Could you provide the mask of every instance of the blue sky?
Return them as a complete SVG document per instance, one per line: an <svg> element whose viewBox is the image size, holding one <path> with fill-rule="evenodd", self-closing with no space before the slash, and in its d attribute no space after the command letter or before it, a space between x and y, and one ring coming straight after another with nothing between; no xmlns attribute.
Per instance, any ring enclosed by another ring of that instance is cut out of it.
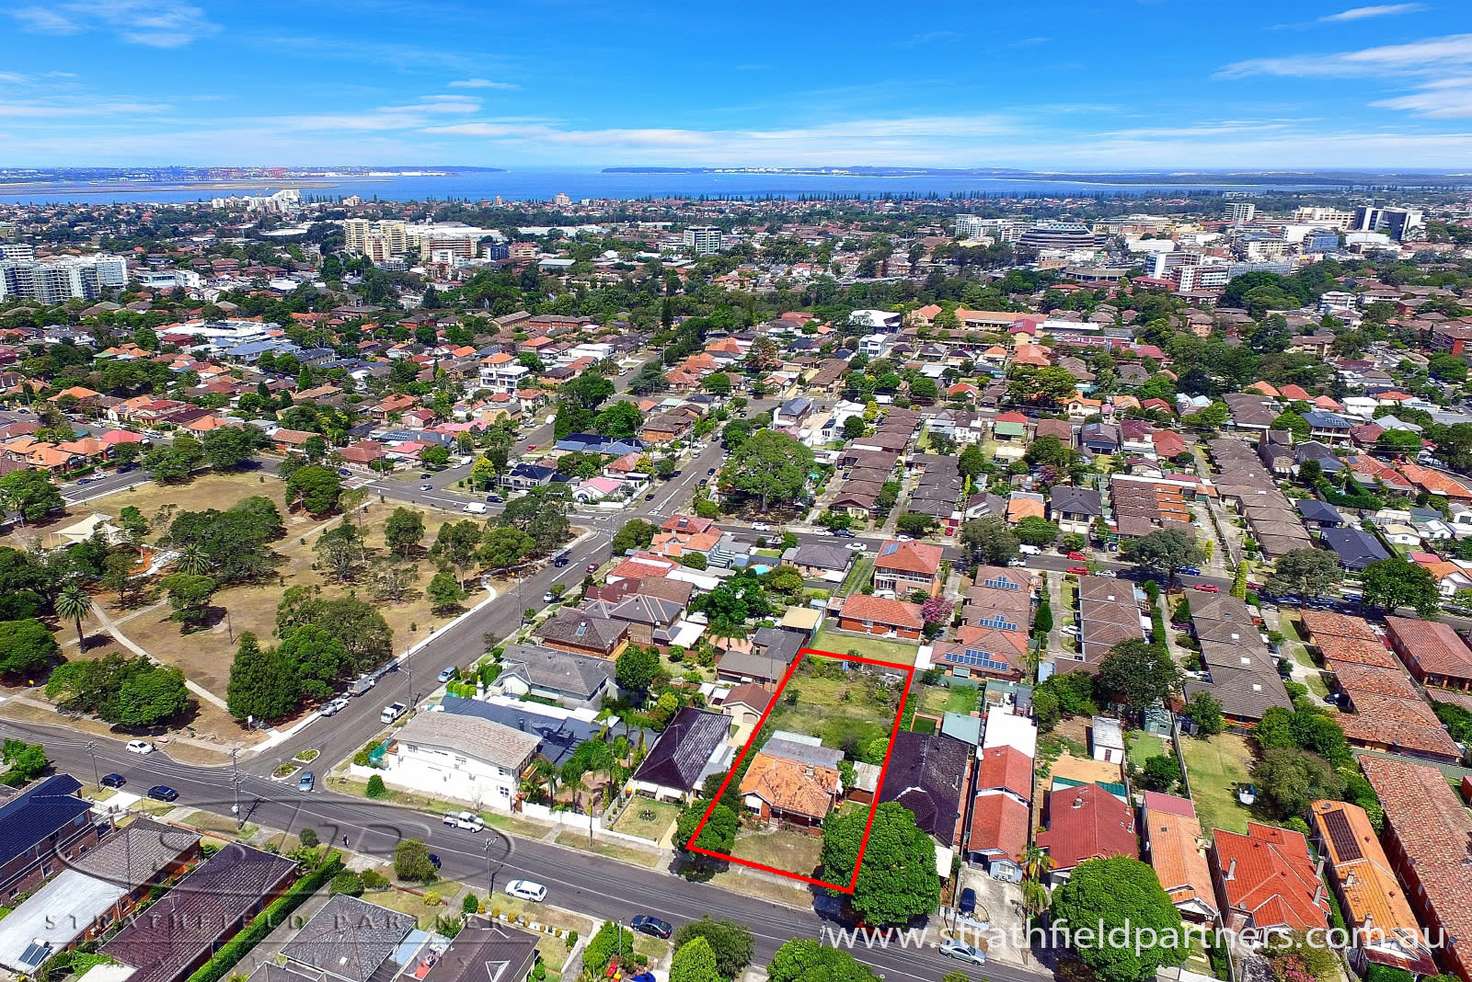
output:
<svg viewBox="0 0 1472 982"><path fill-rule="evenodd" d="M1429 167L1472 171L1472 4L1465 0L1362 4L1279 0L933 0L923 3L744 0L740 3L601 0L225 0L9 0L0 6L0 165L260 164L665 165L871 165L986 166L1046 169Z"/></svg>

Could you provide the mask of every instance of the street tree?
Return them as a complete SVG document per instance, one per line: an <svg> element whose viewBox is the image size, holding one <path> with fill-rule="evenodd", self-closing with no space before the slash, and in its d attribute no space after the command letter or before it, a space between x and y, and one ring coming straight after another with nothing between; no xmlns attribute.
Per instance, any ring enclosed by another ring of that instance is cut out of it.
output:
<svg viewBox="0 0 1472 982"><path fill-rule="evenodd" d="M1335 554L1327 550L1310 547L1287 552L1276 560L1274 572L1266 582L1266 588L1274 594L1289 594L1307 597L1323 597L1333 595L1343 577L1343 570Z"/></svg>
<svg viewBox="0 0 1472 982"><path fill-rule="evenodd" d="M877 925L899 924L934 911L940 900L940 886L935 871L935 845L930 836L916 825L914 814L898 802L885 802L875 809L866 849L851 903L853 908L866 922ZM831 812L824 824L821 858L823 878L831 882L847 882L858 862L858 851L869 815L864 810L843 810Z"/></svg>
<svg viewBox="0 0 1472 982"><path fill-rule="evenodd" d="M269 723L275 722L289 715L300 702L300 685L292 666L277 648L262 648L253 633L245 632L241 637L232 665L227 686L227 707L233 718L243 721L252 718Z"/></svg>
<svg viewBox="0 0 1472 982"><path fill-rule="evenodd" d="M1196 565L1205 560L1202 551L1195 541L1193 534L1183 529L1168 528L1154 531L1125 543L1122 552L1123 558L1144 570L1163 574L1169 583L1181 569Z"/></svg>
<svg viewBox="0 0 1472 982"><path fill-rule="evenodd" d="M974 562L995 565L1006 565L1018 555L1020 540L1003 518L996 516L986 516L965 522L961 530L961 540Z"/></svg>
<svg viewBox="0 0 1472 982"><path fill-rule="evenodd" d="M694 937L678 947L673 956L669 976L670 982L722 982L722 976L717 969L715 954L706 938L702 937Z"/></svg>
<svg viewBox="0 0 1472 982"><path fill-rule="evenodd" d="M0 478L0 502L7 510L19 512L23 523L33 523L43 520L49 515L64 509L65 503L58 489L44 472L28 468L11 472Z"/></svg>
<svg viewBox="0 0 1472 982"><path fill-rule="evenodd" d="M1067 928L1073 938L1083 940L1074 950L1099 982L1144 982L1155 977L1157 969L1181 964L1190 952L1184 936L1181 917L1150 866L1130 857L1085 860L1074 870L1067 881L1054 892L1051 909L1054 920ZM1115 941L1122 933L1131 940L1123 945Z"/></svg>
<svg viewBox="0 0 1472 982"><path fill-rule="evenodd" d="M59 653L59 646L51 633L40 620L32 618L0 622L0 674L13 677L20 677L39 670L54 660Z"/></svg>
<svg viewBox="0 0 1472 982"><path fill-rule="evenodd" d="M1430 617L1440 610L1441 597L1435 580L1425 567L1398 557L1392 557L1368 564L1361 574L1362 588L1364 603L1391 612L1403 607L1413 608L1424 617Z"/></svg>
<svg viewBox="0 0 1472 982"><path fill-rule="evenodd" d="M758 503L761 511L766 513L774 504L789 505L798 501L805 491L809 472L814 464L813 450L794 438L774 430L761 429L756 431L732 453L721 473L719 483L722 489L744 496Z"/></svg>

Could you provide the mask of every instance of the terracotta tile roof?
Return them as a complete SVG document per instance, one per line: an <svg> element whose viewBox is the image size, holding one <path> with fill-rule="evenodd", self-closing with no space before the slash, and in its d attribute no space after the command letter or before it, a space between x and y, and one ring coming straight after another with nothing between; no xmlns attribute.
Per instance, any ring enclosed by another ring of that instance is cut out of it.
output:
<svg viewBox="0 0 1472 982"><path fill-rule="evenodd" d="M836 766L815 765L792 759L779 752L763 749L753 757L740 786L741 795L754 795L776 810L813 818L824 818L831 809L835 798L842 790ZM786 742L774 739L772 743Z"/></svg>
<svg viewBox="0 0 1472 982"><path fill-rule="evenodd" d="M1339 801L1320 800L1311 805L1318 840L1346 908L1345 915L1350 927L1369 927L1386 935L1404 938L1399 945L1412 961L1419 960L1426 947L1425 937L1365 811L1357 805Z"/></svg>
<svg viewBox="0 0 1472 982"><path fill-rule="evenodd" d="M1303 931L1327 927L1329 904L1309 853L1306 838L1299 832L1249 822L1246 835L1219 829L1215 830L1215 856L1228 906L1250 918L1251 926L1261 929L1277 926Z"/></svg>
<svg viewBox="0 0 1472 982"><path fill-rule="evenodd" d="M1143 832L1148 845L1150 861L1162 886L1176 905L1196 903L1215 913L1216 899L1209 867L1200 843L1202 830L1193 806L1189 800L1155 792L1146 792L1142 814Z"/></svg>
<svg viewBox="0 0 1472 982"><path fill-rule="evenodd" d="M1305 610L1299 612L1303 625L1313 635L1312 642L1318 644L1320 635L1365 639L1378 642L1379 636L1363 618L1346 615L1331 611Z"/></svg>
<svg viewBox="0 0 1472 982"><path fill-rule="evenodd" d="M1012 746L1000 745L983 750L980 759L976 787L979 792L989 790L1002 790L1010 792L1024 801L1031 801L1033 781L1033 759Z"/></svg>
<svg viewBox="0 0 1472 982"><path fill-rule="evenodd" d="M994 792L979 792L974 798L967 848L969 852L995 856L1003 856L1020 866L1025 860L1030 819L1028 806L1007 795Z"/></svg>
<svg viewBox="0 0 1472 982"><path fill-rule="evenodd" d="M874 565L878 569L886 569L933 576L939 568L943 555L942 547L925 543L892 541L886 542L881 546Z"/></svg>
<svg viewBox="0 0 1472 982"><path fill-rule="evenodd" d="M1465 968L1472 957L1466 949L1472 940L1472 818L1438 769L1391 758L1364 755L1359 764L1378 795L1386 814L1386 833L1398 854L1397 871L1405 881L1408 895L1418 897L1418 905L1431 915L1427 927L1440 927L1448 937L1446 952Z"/></svg>
<svg viewBox="0 0 1472 982"><path fill-rule="evenodd" d="M1392 616L1387 616L1386 622L1399 651L1411 660L1421 672L1458 678L1472 678L1472 651L1449 625L1439 622Z"/></svg>
<svg viewBox="0 0 1472 982"><path fill-rule="evenodd" d="M1432 755L1454 762L1461 759L1461 751L1445 730L1430 706L1419 698L1411 699L1389 697L1370 692L1351 692L1351 698L1356 712L1334 717L1351 742Z"/></svg>
<svg viewBox="0 0 1472 982"><path fill-rule="evenodd" d="M1138 846L1132 809L1099 785L1090 784L1051 791L1048 798L1049 827L1036 836L1037 845L1048 852L1055 870L1070 870L1087 859L1117 856L1138 857Z"/></svg>
<svg viewBox="0 0 1472 982"><path fill-rule="evenodd" d="M840 617L905 628L919 629L924 627L919 605L870 595L854 594L846 599L840 611Z"/></svg>

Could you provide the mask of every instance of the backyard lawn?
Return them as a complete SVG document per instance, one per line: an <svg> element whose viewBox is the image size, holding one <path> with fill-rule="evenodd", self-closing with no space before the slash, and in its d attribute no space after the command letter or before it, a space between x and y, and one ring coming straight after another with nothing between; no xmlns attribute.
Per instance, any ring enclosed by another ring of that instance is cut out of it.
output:
<svg viewBox="0 0 1472 982"><path fill-rule="evenodd" d="M1127 756L1130 762L1139 767L1143 767L1148 760L1154 757L1163 755L1168 752L1168 746L1164 738L1141 730L1131 730L1126 734Z"/></svg>
<svg viewBox="0 0 1472 982"><path fill-rule="evenodd" d="M1237 786L1250 781L1249 771L1253 761L1252 750L1246 738L1232 733L1222 733L1208 739L1183 736L1181 749L1185 760L1190 788L1203 829L1208 832L1214 828L1221 828L1244 833L1251 813L1235 799Z"/></svg>
<svg viewBox="0 0 1472 982"><path fill-rule="evenodd" d="M939 716L946 712L950 712L968 715L978 708L980 693L979 687L964 685L924 685L916 684L910 695L910 700L918 700L917 712L930 715Z"/></svg>
<svg viewBox="0 0 1472 982"><path fill-rule="evenodd" d="M838 631L829 627L820 630L811 647L815 649L841 654L855 653L862 657L905 665L913 665L919 645L913 642L890 640Z"/></svg>
<svg viewBox="0 0 1472 982"><path fill-rule="evenodd" d="M873 559L866 555L860 555L856 560L845 577L840 589L840 594L845 596L860 589L868 580L873 568Z"/></svg>
<svg viewBox="0 0 1472 982"><path fill-rule="evenodd" d="M863 670L843 671L833 659L807 656L782 693L765 726L766 731L787 730L820 737L825 746L841 749L851 756L854 749L865 741L888 738L892 730L902 684L880 673Z"/></svg>

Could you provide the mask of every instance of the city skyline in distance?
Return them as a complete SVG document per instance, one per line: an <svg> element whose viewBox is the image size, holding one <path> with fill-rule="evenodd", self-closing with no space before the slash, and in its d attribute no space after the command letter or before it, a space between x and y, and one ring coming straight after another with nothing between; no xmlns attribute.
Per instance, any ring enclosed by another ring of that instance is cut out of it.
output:
<svg viewBox="0 0 1472 982"><path fill-rule="evenodd" d="M1449 3L1238 3L1230 26L1215 11L1177 0L1108 4L1061 0L1014 10L942 2L910 13L860 2L843 17L760 1L720 15L667 4L543 2L489 12L475 4L388 0L359 4L339 0L303 7L265 0L246 9L220 2L74 0L46 6L23 1L0 14L0 167L359 164L518 167L850 167L1015 168L1034 172L1465 168L1472 159L1472 11Z"/></svg>

